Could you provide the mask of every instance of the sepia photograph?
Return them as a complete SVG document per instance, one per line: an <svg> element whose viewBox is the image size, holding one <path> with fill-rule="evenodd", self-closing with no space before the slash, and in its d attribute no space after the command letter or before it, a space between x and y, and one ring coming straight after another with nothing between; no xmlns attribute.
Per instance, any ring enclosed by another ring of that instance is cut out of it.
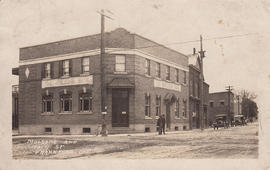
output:
<svg viewBox="0 0 270 170"><path fill-rule="evenodd" d="M5 151L0 154L3 161L0 169L163 169L270 169L269 144L269 116L270 72L269 66L270 60L270 1L265 0L247 1L222 1L151 0L147 1L137 0L68 1L58 0L0 0L0 47L1 63L5 63L1 69L2 87L6 100L1 104L4 114L1 127L1 150Z"/></svg>

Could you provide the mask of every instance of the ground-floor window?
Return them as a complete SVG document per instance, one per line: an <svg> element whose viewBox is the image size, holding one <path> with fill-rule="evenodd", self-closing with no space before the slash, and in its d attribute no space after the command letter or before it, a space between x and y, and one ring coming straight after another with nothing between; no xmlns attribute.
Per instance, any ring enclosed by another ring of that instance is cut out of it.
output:
<svg viewBox="0 0 270 170"><path fill-rule="evenodd" d="M68 94L63 94L60 96L61 104L61 112L67 112L72 111L72 94L70 93Z"/></svg>
<svg viewBox="0 0 270 170"><path fill-rule="evenodd" d="M150 106L151 104L151 100L150 95L151 94L147 93L145 95L145 116L151 117Z"/></svg>
<svg viewBox="0 0 270 170"><path fill-rule="evenodd" d="M83 111L92 112L92 93L90 92L88 93L81 93L79 98L80 100L80 111Z"/></svg>
<svg viewBox="0 0 270 170"><path fill-rule="evenodd" d="M185 100L183 100L183 117L187 117L187 101Z"/></svg>
<svg viewBox="0 0 270 170"><path fill-rule="evenodd" d="M156 116L160 116L161 114L161 96L160 95L156 95Z"/></svg>
<svg viewBox="0 0 270 170"><path fill-rule="evenodd" d="M175 117L178 118L180 117L180 104L179 99L178 97L175 103Z"/></svg>
<svg viewBox="0 0 270 170"><path fill-rule="evenodd" d="M53 112L53 96L51 95L44 95L42 99L42 106L43 104L42 111L44 113L49 112Z"/></svg>

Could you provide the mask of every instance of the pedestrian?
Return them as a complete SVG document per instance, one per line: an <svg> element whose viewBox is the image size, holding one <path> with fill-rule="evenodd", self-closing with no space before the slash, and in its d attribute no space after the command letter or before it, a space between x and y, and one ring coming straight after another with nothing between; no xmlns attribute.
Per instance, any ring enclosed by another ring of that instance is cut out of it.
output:
<svg viewBox="0 0 270 170"><path fill-rule="evenodd" d="M162 118L160 115L157 122L158 132L158 134L161 135L162 133Z"/></svg>
<svg viewBox="0 0 270 170"><path fill-rule="evenodd" d="M162 123L162 131L165 136L165 126L166 122L165 119L165 115L163 114L161 118L162 122L161 125Z"/></svg>

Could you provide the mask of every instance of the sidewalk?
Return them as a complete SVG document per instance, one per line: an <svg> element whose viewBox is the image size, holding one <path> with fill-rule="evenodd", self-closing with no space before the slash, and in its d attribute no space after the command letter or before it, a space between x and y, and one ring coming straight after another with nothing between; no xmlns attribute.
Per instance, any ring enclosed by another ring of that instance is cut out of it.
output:
<svg viewBox="0 0 270 170"><path fill-rule="evenodd" d="M94 137L102 137L100 134L99 136L86 134L78 135L43 135L20 135L19 136L18 131L13 131L12 137L15 139L20 138L38 138L43 137L52 138L68 138L79 137L83 138ZM147 132L143 133L138 133L120 134L110 134L107 136L112 137L116 137L133 136L159 136L157 132ZM195 129L183 131L168 131L167 130L166 135L175 134L184 134L189 133L200 132L212 130L212 128L208 128L201 131L201 129ZM160 136L164 136L165 135L160 135Z"/></svg>

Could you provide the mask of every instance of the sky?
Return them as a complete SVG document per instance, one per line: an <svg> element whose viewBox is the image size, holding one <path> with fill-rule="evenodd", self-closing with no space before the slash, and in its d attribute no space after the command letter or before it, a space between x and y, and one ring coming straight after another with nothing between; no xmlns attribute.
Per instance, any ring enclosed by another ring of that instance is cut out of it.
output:
<svg viewBox="0 0 270 170"><path fill-rule="evenodd" d="M264 0L258 1L244 1L240 0L236 1L228 0L212 1L208 0L194 1L183 0L179 1L169 0L150 0L146 1L140 0L117 0L111 1L107 0L95 1L37 0L2 0L0 3L0 48L1 62L7 63L4 68L10 71L12 67L18 67L19 48L34 45L95 34L100 32L100 15L96 12L102 9L114 20L106 19L105 26L105 30L110 31L122 27L133 33L136 33L185 54L191 54L194 47L199 50L199 42L187 43L180 43L188 41L199 40L199 36L202 35L204 39L212 39L203 41L203 46L207 56L204 60L204 74L206 82L210 85L210 92L224 91L226 86L231 85L235 90L245 89L258 93L262 93L259 78L266 80L265 82L270 79L270 72L266 64L270 62L269 54L270 30L270 3ZM9 84L18 84L18 78L13 75L9 80ZM236 36L234 35L247 35L221 39L216 37ZM7 76L2 71L1 76ZM106 11L110 10L113 14Z"/></svg>

